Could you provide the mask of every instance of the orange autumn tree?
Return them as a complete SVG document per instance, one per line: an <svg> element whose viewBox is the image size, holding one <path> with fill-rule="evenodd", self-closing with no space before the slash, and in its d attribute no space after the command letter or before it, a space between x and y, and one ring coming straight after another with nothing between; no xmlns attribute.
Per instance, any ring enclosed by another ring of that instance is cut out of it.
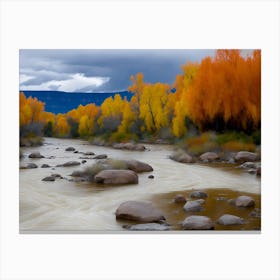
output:
<svg viewBox="0 0 280 280"><path fill-rule="evenodd" d="M217 131L221 131L225 129L235 129L247 131L251 131L258 128L260 124L260 97L261 83L260 76L261 68L260 51L254 51L253 54L246 57L242 56L240 50L218 50L214 58L207 57L203 59L191 86L186 95L187 110L190 117L202 130L213 129Z"/></svg>

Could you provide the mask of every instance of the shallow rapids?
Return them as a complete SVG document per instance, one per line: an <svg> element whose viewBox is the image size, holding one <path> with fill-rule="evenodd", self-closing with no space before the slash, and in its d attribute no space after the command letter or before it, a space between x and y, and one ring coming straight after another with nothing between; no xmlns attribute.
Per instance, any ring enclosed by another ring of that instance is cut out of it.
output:
<svg viewBox="0 0 280 280"><path fill-rule="evenodd" d="M172 152L172 146L164 145L145 145L149 149L144 152L118 150L110 148L90 145L86 141L65 139L45 138L44 146L21 149L24 156L20 161L20 165L32 162L37 164L39 168L20 170L19 181L19 215L20 231L80 231L84 230L93 231L117 231L122 230L122 224L116 221L114 213L118 206L123 202L129 200L151 200L153 195L191 189L228 188L233 190L256 194L260 193L260 179L243 171L228 167L222 168L212 167L195 164L183 164L172 161L168 157ZM124 159L135 159L148 163L154 168L153 172L139 174L139 184L135 185L109 187L96 185L91 183L76 183L63 179L59 179L54 182L42 182L43 177L49 176L53 173L58 173L70 179L70 175L73 170L82 170L85 166L93 164L96 160L88 158L86 163L79 166L69 167L54 167L71 160L83 161L79 158L82 154L64 151L69 146L73 147L80 152L87 152L91 151L97 154L107 154L109 158ZM39 151L43 156L52 158L32 159L28 158L29 153ZM55 168L40 168L45 163ZM154 174L154 179L148 179L149 174Z"/></svg>

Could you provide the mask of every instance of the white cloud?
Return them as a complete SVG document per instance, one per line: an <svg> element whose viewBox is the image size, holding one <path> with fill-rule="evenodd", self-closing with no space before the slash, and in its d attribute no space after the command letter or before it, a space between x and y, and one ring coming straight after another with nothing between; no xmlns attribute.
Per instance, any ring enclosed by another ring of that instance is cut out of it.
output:
<svg viewBox="0 0 280 280"><path fill-rule="evenodd" d="M88 87L97 88L106 83L110 80L110 77L87 77L82 73L78 73L70 75L70 79L60 80L53 80L39 84L40 85L33 85L21 86L21 90L53 90L54 88L59 91L73 92L78 91L84 88ZM22 84L25 81L21 81ZM26 76L28 75L23 75Z"/></svg>
<svg viewBox="0 0 280 280"><path fill-rule="evenodd" d="M34 78L34 76L27 75L25 74L20 74L20 75L19 79L20 83L21 84L25 82Z"/></svg>

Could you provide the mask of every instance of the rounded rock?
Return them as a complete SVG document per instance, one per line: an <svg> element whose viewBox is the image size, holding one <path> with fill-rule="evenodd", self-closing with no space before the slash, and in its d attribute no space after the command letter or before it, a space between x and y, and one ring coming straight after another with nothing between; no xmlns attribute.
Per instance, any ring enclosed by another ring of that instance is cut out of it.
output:
<svg viewBox="0 0 280 280"><path fill-rule="evenodd" d="M241 218L237 216L228 214L224 214L224 215L220 217L217 221L218 224L223 225L239 225L244 224L244 219Z"/></svg>
<svg viewBox="0 0 280 280"><path fill-rule="evenodd" d="M195 215L187 217L181 224L184 230L210 230L214 229L214 224L210 218L206 216L202 216Z"/></svg>

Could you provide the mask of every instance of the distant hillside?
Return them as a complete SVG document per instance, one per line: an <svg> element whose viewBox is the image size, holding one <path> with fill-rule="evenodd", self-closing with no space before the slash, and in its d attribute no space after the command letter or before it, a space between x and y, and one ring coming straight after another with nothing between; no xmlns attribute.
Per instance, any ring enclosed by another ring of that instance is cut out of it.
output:
<svg viewBox="0 0 280 280"><path fill-rule="evenodd" d="M41 101L45 103L45 111L52 112L56 114L59 113L65 113L73 109L78 107L80 104L85 105L89 103L94 103L99 106L102 104L105 99L109 97L119 93L122 97L122 98L126 97L129 102L133 94L127 91L120 92L98 93L73 93L57 91L26 91L22 90L27 98L30 96L35 97Z"/></svg>

